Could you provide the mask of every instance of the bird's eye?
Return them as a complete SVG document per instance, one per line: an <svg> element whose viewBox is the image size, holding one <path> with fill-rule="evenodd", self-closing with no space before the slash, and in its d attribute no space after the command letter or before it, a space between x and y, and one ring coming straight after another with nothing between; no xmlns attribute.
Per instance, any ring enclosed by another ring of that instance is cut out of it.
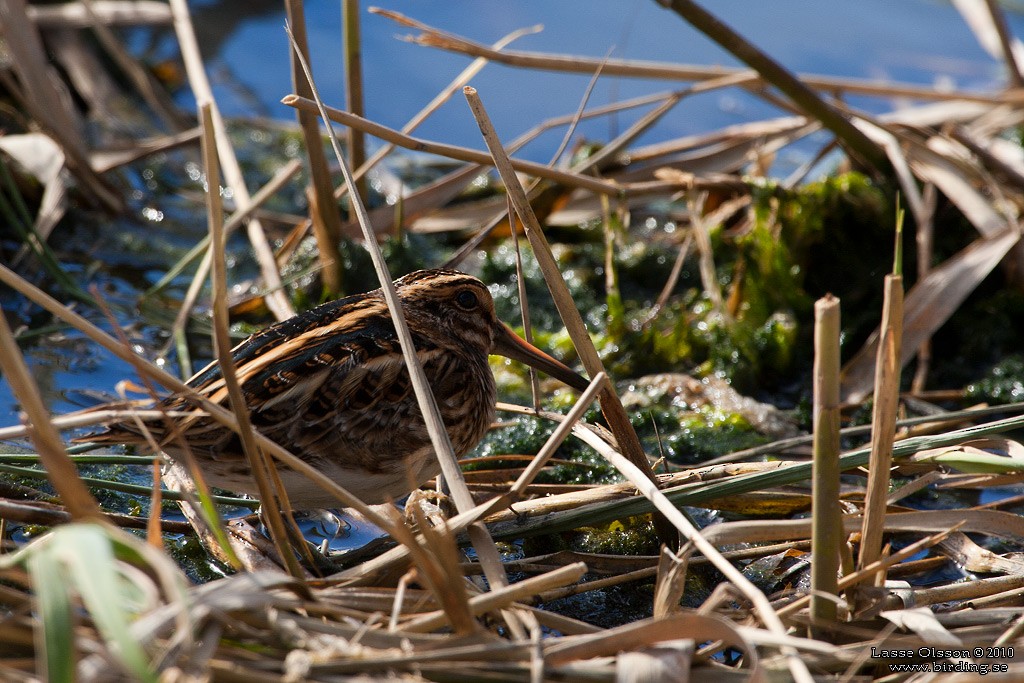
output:
<svg viewBox="0 0 1024 683"><path fill-rule="evenodd" d="M455 303L464 310L472 310L478 305L478 297L472 290L461 290L455 297Z"/></svg>

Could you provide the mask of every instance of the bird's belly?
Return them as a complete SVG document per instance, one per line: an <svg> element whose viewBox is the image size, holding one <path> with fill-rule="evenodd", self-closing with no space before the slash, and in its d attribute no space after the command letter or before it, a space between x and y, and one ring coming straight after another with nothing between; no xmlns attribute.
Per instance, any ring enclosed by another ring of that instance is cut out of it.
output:
<svg viewBox="0 0 1024 683"><path fill-rule="evenodd" d="M317 463L316 468L328 478L367 504L378 504L400 498L438 474L440 467L432 449L428 446L373 471L360 467L349 467L338 461ZM287 490L291 506L296 509L333 508L344 506L343 502L301 473L282 469L280 473L282 482Z"/></svg>
<svg viewBox="0 0 1024 683"><path fill-rule="evenodd" d="M374 400L360 410L351 405L331 414L322 405L296 413L283 403L253 415L253 422L267 437L287 446L292 453L366 503L375 504L400 498L438 474L440 467L415 397L410 392L398 400ZM446 429L456 456L461 457L473 449L484 435L495 416L493 379L486 367L485 381L469 382L465 372L431 373L430 379ZM206 453L211 464L206 468L214 485L232 490L257 493L246 462L235 447L218 444ZM278 469L292 508L340 507L342 503L304 475L280 465Z"/></svg>

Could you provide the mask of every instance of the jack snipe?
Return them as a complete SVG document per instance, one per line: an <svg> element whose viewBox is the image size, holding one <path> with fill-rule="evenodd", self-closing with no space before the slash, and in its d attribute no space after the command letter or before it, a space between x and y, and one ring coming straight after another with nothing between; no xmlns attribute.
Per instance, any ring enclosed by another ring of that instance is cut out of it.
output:
<svg viewBox="0 0 1024 683"><path fill-rule="evenodd" d="M235 347L233 357L253 425L266 436L280 443L366 502L377 503L406 494L437 474L439 469L383 295L379 290L332 301L261 331ZM587 388L587 381L558 361L521 339L496 317L493 300L486 286L474 277L452 270L420 270L394 281L420 359L435 396L456 454L461 458L479 442L495 417L495 383L487 361L488 354L502 355L528 364L580 390ZM177 425L211 484L234 491L257 493L237 435L211 419L198 416L182 418ZM338 502L300 474L279 465L280 474L293 506L300 508L332 507ZM188 382L214 402L227 405L227 394L218 364L213 363ZM120 423L86 440L138 444L143 441L131 423ZM162 448L173 458L182 447L156 424L151 427ZM189 410L192 406L182 397L170 397L162 403L170 410Z"/></svg>

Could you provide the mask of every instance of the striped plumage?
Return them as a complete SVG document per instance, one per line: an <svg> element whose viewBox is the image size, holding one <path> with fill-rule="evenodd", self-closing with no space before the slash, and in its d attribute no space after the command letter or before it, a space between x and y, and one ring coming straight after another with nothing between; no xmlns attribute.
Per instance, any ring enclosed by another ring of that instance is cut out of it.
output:
<svg viewBox="0 0 1024 683"><path fill-rule="evenodd" d="M253 426L317 468L369 504L404 495L437 474L439 470L402 355L401 349L381 290L332 301L254 334L233 349L234 360ZM463 456L480 441L495 415L495 383L486 358L491 352L524 361L581 390L587 382L557 361L523 341L496 317L493 301L485 285L473 276L450 270L423 270L401 277L395 284L415 345L457 456ZM177 424L212 485L253 494L257 492L237 435L210 418L196 415L181 419ZM299 473L280 466L280 475L295 508L329 507L338 502ZM212 363L188 382L216 403L229 405L218 363ZM90 440L141 442L131 424L125 422ZM180 453L181 445L157 431L162 448L173 457ZM170 397L163 405L171 410L189 410L191 404L179 397Z"/></svg>

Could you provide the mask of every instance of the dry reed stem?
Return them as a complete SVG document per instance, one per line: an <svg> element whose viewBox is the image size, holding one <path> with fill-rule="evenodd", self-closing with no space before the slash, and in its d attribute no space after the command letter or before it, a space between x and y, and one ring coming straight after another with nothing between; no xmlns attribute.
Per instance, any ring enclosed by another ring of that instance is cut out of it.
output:
<svg viewBox="0 0 1024 683"><path fill-rule="evenodd" d="M367 561L328 577L327 581L333 585L352 586L363 586L371 584L392 573L396 567L407 563L409 552L403 545L391 549ZM504 494L488 500L468 511L460 513L445 522L452 533L459 533L466 530L470 525L511 504L511 500Z"/></svg>
<svg viewBox="0 0 1024 683"><path fill-rule="evenodd" d="M318 256L325 288L336 297L343 291L343 260L338 247L341 237L341 218L334 196L334 188L323 147L317 113L300 110L296 112L305 145L306 155L311 182L310 195L310 217L318 247ZM287 20L296 48L308 65L308 47L304 11L302 0L285 0ZM289 50L292 83L295 91L306 97L310 96L309 82L303 73L303 68L295 57L296 51Z"/></svg>
<svg viewBox="0 0 1024 683"><path fill-rule="evenodd" d="M485 228L481 229L475 237L449 260L456 263L460 257L469 253L467 246L472 243L478 244L501 220L508 219L510 232L512 236L515 257L516 277L524 335L527 342L532 344L533 340L525 278L523 274L522 259L518 228L515 221L515 210L511 197L507 196L505 210L494 217ZM570 143L574 133L601 73L599 68L590 79L575 113L548 165L553 167ZM540 389L537 374L533 368L529 368L529 376L533 405L538 411L540 404ZM539 195L542 181L538 178L534 178L526 192L528 197ZM537 460L541 460L539 452Z"/></svg>
<svg viewBox="0 0 1024 683"><path fill-rule="evenodd" d="M562 277L542 229L522 186L475 89L467 86L464 92L502 181L519 217L559 314L588 374L592 377L606 371L580 314ZM618 442L618 446L630 461L651 480L655 480L653 470L619 399L610 383L606 383L605 390L601 395L601 408ZM660 540L671 547L676 545L676 536L667 522L655 513L654 521Z"/></svg>
<svg viewBox="0 0 1024 683"><path fill-rule="evenodd" d="M942 510L916 511L893 513L886 516L884 530L889 533L902 533L909 532L930 533L948 530L955 525L962 524L965 532L980 533L1017 542L1024 542L1024 521L1011 513L988 510L961 509L948 511ZM811 519L791 519L786 520L752 520L741 522L730 522L714 525L703 531L704 536L715 545L727 545L737 543L775 542L811 538ZM860 531L862 520L861 515L846 515L843 519L843 531L848 534Z"/></svg>
<svg viewBox="0 0 1024 683"><path fill-rule="evenodd" d="M211 253L208 248L210 238L206 236L184 260L189 260L191 253L203 253L201 260L187 290L170 329L172 339L185 330L189 318L205 283L211 267ZM293 159L282 166L267 183L253 195L249 204L233 213L224 224L224 235L229 235L290 180L301 167L301 162ZM171 279L165 277L146 293L152 292L163 287ZM188 370L185 375L191 375Z"/></svg>
<svg viewBox="0 0 1024 683"><path fill-rule="evenodd" d="M422 630L429 631L447 625L451 626L457 635L464 635L476 632L480 628L471 611L463 576L458 566L459 554L452 535L445 529L434 529L420 508L414 505L412 509L421 536L415 536L410 528L404 525L396 509L392 513L396 527L401 534L397 539L410 551L418 582L429 589L436 602L442 609L432 613L437 619L434 626ZM399 628L409 630L406 625L402 624Z"/></svg>
<svg viewBox="0 0 1024 683"><path fill-rule="evenodd" d="M405 362L410 374L415 394L444 477L451 488L452 499L460 513L471 513L475 507L472 496L467 488L433 394L421 365L390 274L370 224L366 209L356 191L351 172L345 161L333 130L328 124L328 134L349 190L351 204L360 226L399 340ZM471 522L467 529L492 588L506 586L508 582L499 554L485 526L477 522ZM302 55L295 50L296 58L301 62L317 107L327 126L328 117L326 108L320 99L314 82ZM523 635L521 626L513 615L505 614L506 620L512 632Z"/></svg>
<svg viewBox="0 0 1024 683"><path fill-rule="evenodd" d="M466 84L487 65L488 60L484 58L477 58L447 85L400 129L400 133L406 135L412 132L453 96L455 92ZM396 148L394 143L387 143L379 148L376 152L353 172L353 177L358 180ZM515 40L529 34L539 32L540 26L535 26L517 30L507 35L493 45L493 49L500 50ZM335 191L335 198L340 199L348 192L347 185L341 183ZM370 13L374 13L377 8L369 8Z"/></svg>
<svg viewBox="0 0 1024 683"><path fill-rule="evenodd" d="M526 68L571 73L592 73L602 62L605 75L652 79L686 81L699 81L744 73L757 74L753 70L730 67L693 65L637 60L597 59L585 56L516 51L499 52L479 43L440 30L410 19L398 13L383 10L378 13L424 31L424 35L408 39L417 44L476 57L485 57L493 62ZM994 93L967 91L942 91L933 87L902 83L883 83L862 79L825 76L817 74L797 74L798 78L808 86L833 95L853 94L890 99L900 98L930 101L962 101L989 104L1021 102L1024 98L1024 90L1012 89Z"/></svg>
<svg viewBox="0 0 1024 683"><path fill-rule="evenodd" d="M581 395L567 415L565 420L559 423L554 431L539 450L535 456L509 489L508 494L513 501L517 500L528 485L533 481L571 432L573 427L583 416L604 386L604 382L607 376L603 373L599 373L591 380L591 384Z"/></svg>
<svg viewBox="0 0 1024 683"><path fill-rule="evenodd" d="M746 665L749 671L750 680L757 681L764 675L756 648L737 627L724 619L688 613L684 613L660 619L648 619L617 627L594 635L562 638L550 642L545 649L545 662L554 667L571 661L612 655L626 651L641 649L662 641L679 639L718 640L744 651ZM801 642L801 639L789 639L781 648L790 650L793 642Z"/></svg>
<svg viewBox="0 0 1024 683"><path fill-rule="evenodd" d="M155 421L161 419L165 416L173 418L184 418L191 414L186 411L174 411L146 410L127 408L125 409L87 409L82 411L55 416L51 419L51 423L59 430L65 430L112 423L139 417L143 421ZM28 436L28 428L24 426L8 426L0 429L0 440L8 440L22 438Z"/></svg>
<svg viewBox="0 0 1024 683"><path fill-rule="evenodd" d="M200 128L197 126L177 133L135 141L132 147L126 150L117 150L97 151L92 153L91 157L93 165L98 173L104 173L119 167L130 164L151 155L166 151L198 141L200 133Z"/></svg>
<svg viewBox="0 0 1024 683"><path fill-rule="evenodd" d="M488 166L493 164L492 158L484 152L467 148L410 137L395 130L331 107L325 107L327 119L355 128L404 148ZM512 165L518 171L531 175L557 181L567 186L587 189L602 194L617 195L624 190L617 184L551 168L543 164L522 160L513 160ZM281 99L283 104L305 110L316 110L316 102L291 94Z"/></svg>
<svg viewBox="0 0 1024 683"><path fill-rule="evenodd" d="M903 319L903 288L901 275L886 275L885 282L881 334L876 365L874 401L872 415L871 453L858 563L863 567L877 560L880 554L890 476L896 416L899 402L900 360ZM877 586L884 582L884 574L879 574L876 578Z"/></svg>
<svg viewBox="0 0 1024 683"><path fill-rule="evenodd" d="M68 511L57 508L49 503L37 503L0 498L0 519L11 522L52 527L73 522L76 518ZM103 516L106 521L121 528L142 530L149 528L149 521L134 515L104 512ZM167 533L190 535L195 532L188 523L174 520L159 520L160 530Z"/></svg>
<svg viewBox="0 0 1024 683"><path fill-rule="evenodd" d="M227 271L224 251L225 237L222 201L219 190L220 175L217 154L216 135L213 123L211 102L199 102L200 119L203 130L202 143L204 170L207 180L207 216L210 235L210 249L212 265L213 341L228 397L228 403L238 422L242 448L257 486L262 504L262 513L279 556L290 574L301 582L305 574L291 550L281 511L291 508L285 489L275 485L274 466L256 442L247 404L237 376L231 348L227 294Z"/></svg>
<svg viewBox="0 0 1024 683"><path fill-rule="evenodd" d="M359 116L364 116L365 112L364 105L362 67L362 43L360 33L360 0L342 0L343 65L345 88L345 104L348 111ZM358 130L349 128L347 137L350 167L355 170L363 166L366 160L365 136ZM368 200L368 189L364 178L357 178L352 174L361 198L365 204Z"/></svg>
<svg viewBox="0 0 1024 683"><path fill-rule="evenodd" d="M543 603L578 595L628 583L647 579L658 576L659 572L658 567L648 567L600 579L589 580L583 583L572 584L561 588L550 589L538 594L536 600ZM658 593L655 592L655 616L658 616L657 611ZM662 552L672 554L664 546ZM678 598L682 596L681 592L675 601L678 609ZM685 580L685 571L681 575Z"/></svg>
<svg viewBox="0 0 1024 683"><path fill-rule="evenodd" d="M394 230L402 223L412 222L416 216L437 208L454 198L475 177L481 172L481 165L467 165L405 195L396 206L383 206L370 212L375 232L380 233ZM481 58L475 60L444 88L400 129L401 134L407 134L414 130L447 101L487 64L487 60ZM358 180L392 151L396 148L392 142L383 145L363 164L353 172L353 177ZM494 44L494 49L500 49L520 37L539 31L539 26L516 30ZM335 196L339 199L347 193L347 186L341 183L335 191ZM399 209L403 214L401 222L396 220ZM455 262L455 257L448 262Z"/></svg>
<svg viewBox="0 0 1024 683"><path fill-rule="evenodd" d="M680 601L685 591L686 580L692 548L688 543L676 553L672 553L664 547L658 558L657 575L652 611L652 615L656 619L668 616L680 612Z"/></svg>
<svg viewBox="0 0 1024 683"><path fill-rule="evenodd" d="M811 611L814 620L829 621L836 619L835 597L838 593L838 574L840 562L840 546L843 542L841 520L839 467L840 443L840 309L839 300L830 294L815 302L814 354L813 423L814 446L812 526Z"/></svg>
<svg viewBox="0 0 1024 683"><path fill-rule="evenodd" d="M246 210L252 201L245 183L237 157L231 145L224 122L216 105L199 50L186 0L170 0L175 30L190 86L197 101L207 101L211 103L220 161L226 181L230 187L239 210ZM278 321L294 316L295 312L283 290L283 286L273 253L260 222L253 217L247 224L247 234L268 291L266 297L267 305Z"/></svg>

